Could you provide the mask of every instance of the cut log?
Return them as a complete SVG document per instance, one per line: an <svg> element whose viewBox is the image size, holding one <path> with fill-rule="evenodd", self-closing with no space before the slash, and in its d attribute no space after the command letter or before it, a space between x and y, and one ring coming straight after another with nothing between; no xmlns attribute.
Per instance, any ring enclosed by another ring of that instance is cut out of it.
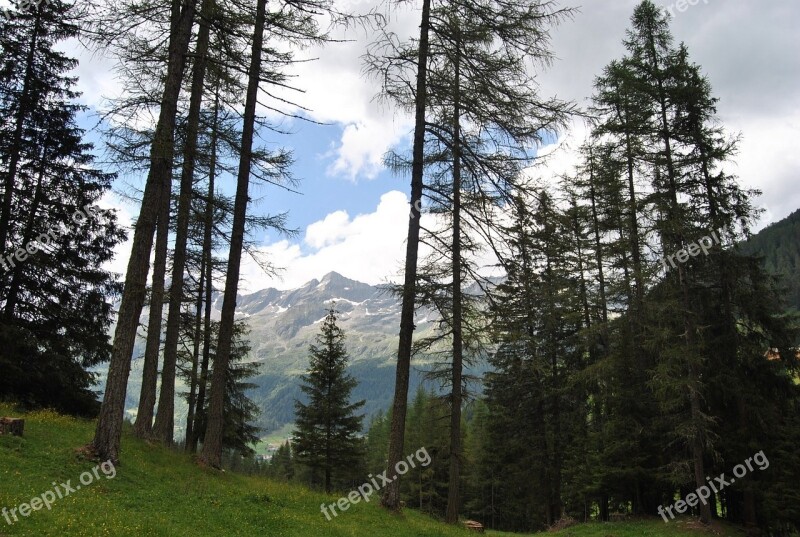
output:
<svg viewBox="0 0 800 537"><path fill-rule="evenodd" d="M24 419L9 418L5 417L0 419L0 434L9 434L20 437L23 436L24 428Z"/></svg>
<svg viewBox="0 0 800 537"><path fill-rule="evenodd" d="M466 520L464 524L467 530L472 531L478 533L484 533L485 529L483 525L479 522L471 520Z"/></svg>

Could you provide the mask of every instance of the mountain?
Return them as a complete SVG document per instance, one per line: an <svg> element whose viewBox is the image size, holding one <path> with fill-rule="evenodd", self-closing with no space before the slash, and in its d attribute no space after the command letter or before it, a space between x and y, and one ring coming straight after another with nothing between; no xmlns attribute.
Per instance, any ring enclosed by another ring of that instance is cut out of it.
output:
<svg viewBox="0 0 800 537"><path fill-rule="evenodd" d="M328 307L333 303L340 314L339 324L346 334L346 344L350 359L349 370L359 383L353 394L354 400L367 400L364 411L367 416L389 408L393 397L400 314L400 300L392 295L387 286L375 286L349 279L333 271L319 280L313 279L297 289L289 290L266 289L237 298L237 318L246 320L251 331L248 337L252 347L251 360L261 364L261 374L252 381L258 386L249 394L263 411L258 425L269 433L294 420L294 399L300 397L299 381L309 364L308 349L319 329ZM135 350L126 406L128 417L132 419L135 415L140 389L144 342L140 339ZM181 398L176 403L176 438L182 438L187 406ZM420 359L414 360L410 390L412 394L422 380L421 370L431 365ZM417 315L417 336L429 335L436 327L425 313ZM219 293L212 304L214 317L219 318L223 298ZM177 390L184 393L187 387L178 385ZM141 319L146 323L146 310ZM105 372L100 370L101 378L105 378Z"/></svg>
<svg viewBox="0 0 800 537"><path fill-rule="evenodd" d="M249 337L252 348L251 360L261 363L261 374L253 380L257 386L250 395L263 411L258 424L267 434L294 420L294 399L300 397L299 381L308 364L308 350L331 303L341 312L340 325L346 332L346 342L351 361L350 371L360 383L354 391L355 400L366 399L365 413L369 415L389 408L393 396L400 313L400 301L384 286L375 286L349 279L333 271L319 280L314 279L299 288L291 290L266 289L247 295L240 295L237 300L237 318L246 319L251 330ZM769 226L741 245L745 252L762 256L767 270L780 276L787 291L787 302L793 309L800 309L800 209L787 218ZM135 351L126 405L128 417L134 418L139 396L144 341L140 340ZM430 335L435 328L433 312L422 312L417 315L415 338ZM422 372L432 364L416 357L413 365L410 394L422 380ZM176 438L181 438L187 407L182 399L176 402ZM220 293L213 302L215 319L219 317L223 298ZM486 367L483 363L472 374L480 375ZM98 369L101 381L105 379L105 367ZM141 320L146 323L148 313L145 309ZM178 386L179 393L187 390L184 386Z"/></svg>
<svg viewBox="0 0 800 537"><path fill-rule="evenodd" d="M252 347L252 358L262 364L262 375L253 380L259 387L250 395L262 409L261 425L271 429L292 421L294 417L294 399L300 396L299 378L307 368L309 359L308 349L319 330L328 308L332 302L340 313L339 324L346 334L346 344L350 359L350 371L360 383L353 394L354 400L367 399L365 411L368 415L389 407L393 395L400 314L400 302L386 287L368 285L331 272L320 280L312 280L298 289L287 291L268 289L241 297L237 304L237 317L246 319L251 330L249 337ZM418 328L422 334L434 328L425 316L417 320Z"/></svg>
<svg viewBox="0 0 800 537"><path fill-rule="evenodd" d="M769 272L778 276L786 290L786 301L789 307L800 312L800 209L784 219L772 224L765 228L741 245L742 251L763 257L764 266Z"/></svg>

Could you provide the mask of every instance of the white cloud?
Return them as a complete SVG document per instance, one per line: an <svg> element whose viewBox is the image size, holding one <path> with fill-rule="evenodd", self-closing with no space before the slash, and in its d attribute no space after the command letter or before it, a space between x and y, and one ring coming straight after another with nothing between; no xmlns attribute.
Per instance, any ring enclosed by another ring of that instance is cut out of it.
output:
<svg viewBox="0 0 800 537"><path fill-rule="evenodd" d="M383 194L374 212L350 217L345 211L336 211L307 227L303 245L283 240L265 246L259 249L274 265L285 269L280 278L269 278L249 257L243 261L240 293L246 293L269 287L284 289L296 288L314 278L318 279L331 271L336 271L352 279L372 284L395 281L404 256L408 224L409 204L406 195L396 190Z"/></svg>
<svg viewBox="0 0 800 537"><path fill-rule="evenodd" d="M383 168L383 157L389 148L398 144L406 135L411 125L408 121L395 122L368 118L358 122L348 124L343 131L340 144L335 148L334 152L336 159L328 168L328 173L332 175L343 175L353 180L360 176L370 179L375 178Z"/></svg>
<svg viewBox="0 0 800 537"><path fill-rule="evenodd" d="M724 123L733 132L739 132L743 135L739 148L739 155L733 158L737 165L732 169L739 177L743 185L761 190L763 195L754 202L765 210L758 228L786 217L800 207L800 189L796 188L800 172L800 154L797 150L797 141L800 137L800 105L793 112L780 117L733 117Z"/></svg>
<svg viewBox="0 0 800 537"><path fill-rule="evenodd" d="M297 101L311 110L309 115L317 121L337 123L343 127L341 138L329 155L334 159L326 171L332 175L339 175L354 180L360 178L373 179L383 167L382 160L386 151L407 136L413 124L408 113L395 109L391 104L375 99L380 90L379 79L365 74L363 56L376 34L372 32L357 28L347 31L336 31L333 36L345 42L321 45L302 53L302 57L318 59L316 61L298 64L294 70L304 91ZM413 34L418 27L419 11L405 8L395 12L389 20L390 28L402 35ZM375 0L343 0L344 6L361 13L378 5Z"/></svg>
<svg viewBox="0 0 800 537"><path fill-rule="evenodd" d="M351 224L349 214L345 211L337 211L326 216L323 220L315 222L308 226L306 233L305 242L313 248L318 249L334 244L346 238L348 230Z"/></svg>

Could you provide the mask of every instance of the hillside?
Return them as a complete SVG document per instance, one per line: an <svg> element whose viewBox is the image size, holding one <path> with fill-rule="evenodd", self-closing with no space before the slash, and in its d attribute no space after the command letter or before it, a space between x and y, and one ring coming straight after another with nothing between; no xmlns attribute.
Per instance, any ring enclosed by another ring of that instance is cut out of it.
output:
<svg viewBox="0 0 800 537"><path fill-rule="evenodd" d="M800 208L783 220L773 223L762 230L741 246L745 252L758 255L764 257L764 266L770 273L780 276L783 285L787 288L786 300L790 307L800 311Z"/></svg>
<svg viewBox="0 0 800 537"><path fill-rule="evenodd" d="M50 511L42 508L10 526L0 517L0 536L137 536L243 536L264 535L288 537L366 537L381 536L404 537L444 537L470 535L462 529L449 527L409 510L398 516L388 514L372 502L353 505L347 512L328 522L320 511L320 504L334 502L336 498L259 478L201 469L187 456L137 440L125 432L123 439L123 463L80 490L78 484L81 474L95 466L95 462L79 460L74 447L84 444L91 438L94 423L45 412L26 414L25 438L0 436L0 508L12 509L53 488L52 482L70 484L76 491L53 502ZM623 523L587 525L545 535L584 537L642 537L697 537L711 533L688 528L694 525L688 520L667 524L658 520ZM0 416L20 415L7 406L0 405ZM733 529L716 534L729 537L741 534ZM489 535L509 535L490 531Z"/></svg>

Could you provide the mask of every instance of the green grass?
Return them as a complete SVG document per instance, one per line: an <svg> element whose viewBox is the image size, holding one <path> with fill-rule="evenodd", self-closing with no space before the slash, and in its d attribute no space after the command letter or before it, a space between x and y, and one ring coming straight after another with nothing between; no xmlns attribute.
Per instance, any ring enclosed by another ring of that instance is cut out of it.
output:
<svg viewBox="0 0 800 537"><path fill-rule="evenodd" d="M122 462L114 479L107 479L101 472L99 480L55 502L50 510L36 510L10 527L0 515L0 536L23 535L40 536L204 536L337 537L341 536L444 537L469 535L464 529L446 526L411 510L395 515L385 512L373 502L357 504L330 522L320 513L320 503L333 503L336 498L310 491L302 487L200 468L188 456L135 439L127 431L123 438ZM53 488L52 482L78 484L80 475L97 464L79 457L75 449L86 444L92 437L94 423L62 416L47 411L22 414L0 404L0 416L13 415L26 418L24 439L0 435L0 508L12 509ZM685 522L666 524L655 521L580 526L547 535L567 537L696 537L706 533L688 529ZM510 534L489 532L497 536Z"/></svg>

